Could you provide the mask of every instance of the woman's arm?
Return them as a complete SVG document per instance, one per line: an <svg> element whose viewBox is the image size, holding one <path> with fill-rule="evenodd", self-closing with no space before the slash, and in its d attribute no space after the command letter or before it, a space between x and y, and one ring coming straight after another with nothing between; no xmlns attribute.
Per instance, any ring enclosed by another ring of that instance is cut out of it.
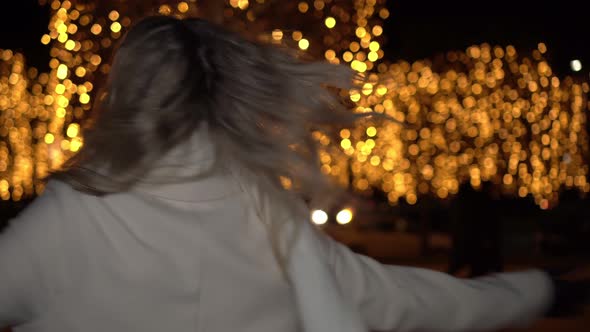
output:
<svg viewBox="0 0 590 332"><path fill-rule="evenodd" d="M422 331L439 332L487 331L503 328L524 326L546 313L553 299L553 285L548 275L540 271L532 271L517 273L507 273L471 280L458 279L446 274L424 269L383 265L368 257L356 254L343 245L335 241L306 221L301 236L310 236L311 243L304 243L304 246L318 247L293 254L326 254L325 260L333 273L342 295L356 305L369 329L379 331L414 332ZM256 190L255 185L253 191L256 203L266 210L261 220L277 220L284 218L285 212L278 204L271 204L272 199ZM300 206L303 212L306 208L304 202L291 202ZM299 218L306 218L304 211Z"/></svg>
<svg viewBox="0 0 590 332"><path fill-rule="evenodd" d="M442 273L424 269L383 265L370 258L356 254L343 245L318 232L320 238L328 255L329 262L344 296L355 302L367 324L372 330L405 332L414 331L446 331L450 332L471 331L487 331L502 328L524 326L543 315L551 303L553 291L551 281L545 273L537 271L498 274L493 276L470 280L458 279Z"/></svg>
<svg viewBox="0 0 590 332"><path fill-rule="evenodd" d="M17 216L0 235L0 329L9 326L15 326L28 321L33 318L45 293L43 278L46 272L44 267L54 266L53 255L57 250L59 238L57 225L59 221L59 209L53 188L48 186L45 193L39 197Z"/></svg>
<svg viewBox="0 0 590 332"><path fill-rule="evenodd" d="M0 327L12 326L25 322L31 315L31 308L29 304L34 291L36 282L35 280L36 272L33 264L30 260L30 253L25 242L27 237L23 237L23 227L17 223L13 222L6 231L0 234Z"/></svg>

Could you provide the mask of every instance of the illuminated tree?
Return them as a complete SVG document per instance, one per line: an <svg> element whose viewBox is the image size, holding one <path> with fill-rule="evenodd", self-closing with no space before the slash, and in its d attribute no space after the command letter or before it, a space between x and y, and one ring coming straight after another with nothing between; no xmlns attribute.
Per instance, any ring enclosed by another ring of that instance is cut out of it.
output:
<svg viewBox="0 0 590 332"><path fill-rule="evenodd" d="M38 181L83 145L79 122L83 121L100 84L110 69L108 62L115 44L133 22L148 14L206 17L259 40L294 47L309 57L347 65L366 75L366 81L358 89L344 92L356 106L354 111L386 113L406 125L402 127L395 122L361 123L354 128L343 129L337 141L319 132L313 133L323 148L320 156L322 171L361 192L384 191L392 204L403 198L413 205L421 194L430 193L445 198L457 192L460 183L468 182L477 187L484 181L493 181L503 193L522 196L532 194L543 209L556 202L558 191L563 187L575 187L587 193L590 189L588 182L586 116L588 84L556 77L543 57L548 48L542 43L529 56L519 56L513 46L502 47L486 45L472 46L464 52L449 52L445 58L434 63L428 61L388 63L381 47L384 41L382 22L389 16L384 0L320 0L292 1L274 0L184 1L142 0L108 1L54 0L46 3L53 11L48 33L40 41L51 46L50 73L25 72L23 55L8 56L5 50L1 63L0 109L2 113L0 133L8 133L0 143L0 193L1 197L18 199L43 185ZM14 112L18 107L35 111ZM9 83L19 77L17 85Z"/></svg>
<svg viewBox="0 0 590 332"><path fill-rule="evenodd" d="M476 188L484 181L492 181L500 191L522 197L532 194L543 209L557 201L557 192L563 187L575 187L587 193L590 187L586 180L587 171L588 139L585 127L587 83L576 83L570 78L561 80L553 74L549 64L542 58L547 46L541 43L530 57L519 57L514 47L471 46L466 52L450 52L444 62L437 64L419 61L412 64L404 62L392 64L382 73L369 75L369 81L361 91L353 91L351 98L359 104L360 111L370 109L377 112L384 112L407 124L407 129L386 121L375 127L357 128L342 131L341 147L351 156L355 189L366 190L371 187L385 191L392 203L403 197L412 204L420 194L432 193L442 198L458 192L460 182L468 181Z"/></svg>
<svg viewBox="0 0 590 332"><path fill-rule="evenodd" d="M11 197L9 189L14 199L19 200L25 195L32 195L34 187L33 180L46 172L47 151L44 143L39 144L39 137L45 121L49 116L45 105L50 102L42 93L40 83L33 83L35 79L42 82L47 80L47 75L41 75L37 78L37 72L33 67L27 71L23 54L15 54L10 50L0 50L0 196L3 200L7 200Z"/></svg>

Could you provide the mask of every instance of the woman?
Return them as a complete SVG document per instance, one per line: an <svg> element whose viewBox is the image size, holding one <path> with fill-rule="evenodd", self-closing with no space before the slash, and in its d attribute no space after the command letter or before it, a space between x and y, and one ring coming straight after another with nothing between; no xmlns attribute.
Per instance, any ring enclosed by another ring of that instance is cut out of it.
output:
<svg viewBox="0 0 590 332"><path fill-rule="evenodd" d="M0 239L0 326L15 325L15 331L129 331L271 331L451 331L484 330L527 324L544 313L554 298L552 279L538 270L465 281L432 271L381 265L366 257L355 254L315 230L307 221L309 212L300 197L323 198L331 188L315 167L316 150L309 131L349 123L354 119L325 87L351 81L348 70L322 63L301 63L282 51L252 43L201 20L152 17L141 21L129 32L116 55L106 91L99 99L83 150L48 183L46 192L18 217ZM289 181L292 190L282 189Z"/></svg>

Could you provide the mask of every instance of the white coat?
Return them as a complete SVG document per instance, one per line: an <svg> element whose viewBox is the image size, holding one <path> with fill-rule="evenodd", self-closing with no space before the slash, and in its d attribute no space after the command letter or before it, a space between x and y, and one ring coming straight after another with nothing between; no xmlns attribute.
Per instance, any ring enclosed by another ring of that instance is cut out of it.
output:
<svg viewBox="0 0 590 332"><path fill-rule="evenodd" d="M259 211L271 216L273 207L261 192L247 187L235 172L221 169L207 178L174 185L141 187L129 192L98 197L77 192L62 182L50 181L44 194L16 218L0 237L0 326L15 326L14 332L264 332L423 331L474 331L525 325L541 315L551 301L552 287L548 276L538 271L504 274L468 281L454 278L445 274L422 269L382 265L370 258L359 255L321 233L306 221L289 267L293 281L290 285L282 276L272 252L267 229Z"/></svg>

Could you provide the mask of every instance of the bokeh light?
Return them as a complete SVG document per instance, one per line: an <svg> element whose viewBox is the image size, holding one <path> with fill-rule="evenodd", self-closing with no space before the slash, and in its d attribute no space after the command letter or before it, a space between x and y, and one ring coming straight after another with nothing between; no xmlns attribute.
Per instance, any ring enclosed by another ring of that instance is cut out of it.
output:
<svg viewBox="0 0 590 332"><path fill-rule="evenodd" d="M352 221L353 217L353 213L352 210L348 209L344 209L340 211L339 211L336 216L336 220L339 224L343 225L348 224Z"/></svg>
<svg viewBox="0 0 590 332"><path fill-rule="evenodd" d="M366 121L353 128L343 128L338 139L320 132L313 133L320 144L321 170L342 184L362 193L384 191L390 203L396 204L401 198L413 205L425 194L445 199L457 193L462 182L478 188L485 180L494 183L497 191L522 198L531 194L542 208L557 204L557 193L564 188L575 188L588 193L588 141L586 122L588 83L568 78L557 77L545 57L550 47L541 41L533 52L520 53L511 45L474 45L463 51L451 51L435 61L385 62L383 23L390 15L383 0L350 1L346 0L285 1L269 0L225 0L222 10L224 25L263 41L289 46L310 57L348 66L365 75L365 80L356 88L342 93L354 106L356 112L374 112L386 114L402 123ZM201 1L145 1L134 3L114 1L47 0L52 12L48 31L38 41L50 47L50 71L44 74L26 66L25 55L8 50L0 51L0 198L17 200L43 190L42 179L84 145L82 123L95 97L95 87L104 81L110 69L107 62L118 40L137 19L149 14L172 15L178 17L197 16L200 12ZM571 62L573 71L583 65Z"/></svg>
<svg viewBox="0 0 590 332"><path fill-rule="evenodd" d="M325 211L321 210L313 210L311 214L311 219L315 224L320 225L326 224L328 220L328 215Z"/></svg>
<svg viewBox="0 0 590 332"><path fill-rule="evenodd" d="M524 197L532 194L537 204L554 205L557 201L557 194L561 188L576 188L586 193L590 188L587 179L588 136L585 128L588 86L587 82L576 82L571 78L561 79L554 75L549 64L541 55L547 46L542 45L530 55L519 56L513 46L502 47L483 44L468 48L465 52L449 52L445 61L438 62L420 61L410 63L402 61L384 66L368 75L368 85L350 92L350 99L357 104L357 112L369 110L386 114L404 123L405 127L392 122L373 123L349 129L336 143L347 157L327 159L324 164L331 174L360 191L380 190L385 192L390 202L395 203L402 198L413 205L420 195L431 194L443 199L457 193L461 184L466 182L477 188L485 181L491 181L501 193Z"/></svg>
<svg viewBox="0 0 590 332"><path fill-rule="evenodd" d="M570 62L571 69L576 72L580 71L582 68L582 64L580 60L576 59Z"/></svg>

